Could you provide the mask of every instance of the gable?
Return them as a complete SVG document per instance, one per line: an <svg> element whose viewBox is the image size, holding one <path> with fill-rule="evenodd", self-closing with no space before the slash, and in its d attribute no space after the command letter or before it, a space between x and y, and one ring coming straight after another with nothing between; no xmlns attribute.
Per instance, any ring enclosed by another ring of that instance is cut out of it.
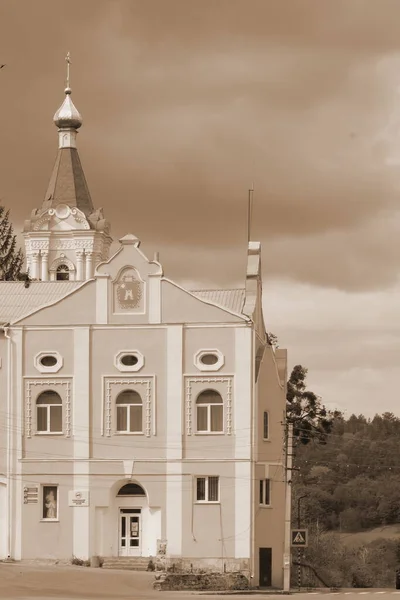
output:
<svg viewBox="0 0 400 600"><path fill-rule="evenodd" d="M161 283L161 311L163 323L197 323L202 322L206 323L215 322L242 322L246 320L245 316L234 315L226 309L221 308L211 304L195 296L167 279L163 279Z"/></svg>
<svg viewBox="0 0 400 600"><path fill-rule="evenodd" d="M95 282L91 280L85 283L79 282L81 286L68 295L56 301L51 305L40 309L28 316L17 321L18 325L54 326L71 325L88 325L96 322L96 294Z"/></svg>
<svg viewBox="0 0 400 600"><path fill-rule="evenodd" d="M49 306L70 294L84 285L84 282L58 281L53 282L31 282L26 288L24 282L0 282L0 323L14 323L38 310L42 307Z"/></svg>

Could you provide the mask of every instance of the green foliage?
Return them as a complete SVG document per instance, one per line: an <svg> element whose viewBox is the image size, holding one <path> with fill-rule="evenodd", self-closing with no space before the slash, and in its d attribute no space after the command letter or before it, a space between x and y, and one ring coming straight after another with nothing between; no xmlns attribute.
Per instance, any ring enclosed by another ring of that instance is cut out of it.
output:
<svg viewBox="0 0 400 600"><path fill-rule="evenodd" d="M286 410L287 421L293 424L293 432L294 440L306 446L312 439L321 443L325 443L327 434L331 432L334 421L343 417L339 411L329 411L322 403L321 398L311 391L307 390L306 385L306 379L308 370L300 365L296 365L293 369L289 379L287 383ZM267 337L270 345L276 349L279 347L278 337L274 334L268 331Z"/></svg>
<svg viewBox="0 0 400 600"><path fill-rule="evenodd" d="M399 542L395 540L378 539L367 544L361 544L350 549L340 542L339 538L332 533L328 533L317 527L312 527L309 532L309 546L304 551L302 562L313 566L317 572L329 585L344 588L381 588L394 586L396 569L398 568L398 559L400 548ZM321 586L310 569L302 568L302 582L304 586ZM296 570L292 569L292 585L296 586Z"/></svg>
<svg viewBox="0 0 400 600"><path fill-rule="evenodd" d="M392 525L400 522L400 419L389 412L368 421L362 414L358 417L353 415L345 421L342 417L333 421L331 433L327 435L325 445L311 444L297 447L296 464L300 470L293 480L293 496L294 500L301 495L308 495L301 501L304 525L312 525L317 523L326 530L340 530L344 533L370 529L382 525ZM297 518L297 508L294 501L293 518Z"/></svg>
<svg viewBox="0 0 400 600"><path fill-rule="evenodd" d="M306 378L308 370L300 365L296 365L293 369L287 384L287 401L286 410L288 422L293 423L293 432L294 438L304 445L308 444L312 440L317 440L321 443L326 443L327 434L331 432L335 418L339 418L341 414L337 411L328 411L322 403L320 398L313 392L306 389Z"/></svg>
<svg viewBox="0 0 400 600"><path fill-rule="evenodd" d="M16 236L13 231L13 227L9 219L9 211L6 211L4 207L0 205L0 280L13 281L27 279L27 276L21 272L23 261L23 255L21 249L16 249Z"/></svg>

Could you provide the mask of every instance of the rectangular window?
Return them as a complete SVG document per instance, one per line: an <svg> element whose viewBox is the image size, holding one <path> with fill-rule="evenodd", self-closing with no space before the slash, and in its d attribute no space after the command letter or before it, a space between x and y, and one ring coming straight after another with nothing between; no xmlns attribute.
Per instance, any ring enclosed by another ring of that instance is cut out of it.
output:
<svg viewBox="0 0 400 600"><path fill-rule="evenodd" d="M138 433L142 432L143 427L142 426L142 405L130 405L130 432Z"/></svg>
<svg viewBox="0 0 400 600"><path fill-rule="evenodd" d="M196 502L219 502L219 476L209 476L207 477L198 477L196 481Z"/></svg>
<svg viewBox="0 0 400 600"><path fill-rule="evenodd" d="M260 481L260 494L259 501L260 505L267 506L271 505L270 504L270 479L265 479Z"/></svg>
<svg viewBox="0 0 400 600"><path fill-rule="evenodd" d="M263 415L263 437L265 440L269 439L269 414L266 410Z"/></svg>
<svg viewBox="0 0 400 600"><path fill-rule="evenodd" d="M52 486L43 486L42 491L42 520L58 520L58 486L50 485Z"/></svg>
<svg viewBox="0 0 400 600"><path fill-rule="evenodd" d="M212 432L222 432L223 430L223 406L221 405L215 405L210 407L211 416L210 420L211 428L210 428Z"/></svg>

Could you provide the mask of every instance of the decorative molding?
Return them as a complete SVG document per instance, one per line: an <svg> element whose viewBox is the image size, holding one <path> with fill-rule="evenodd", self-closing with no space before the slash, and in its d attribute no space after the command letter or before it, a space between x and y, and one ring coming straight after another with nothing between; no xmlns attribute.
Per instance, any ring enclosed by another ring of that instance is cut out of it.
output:
<svg viewBox="0 0 400 600"><path fill-rule="evenodd" d="M188 436L192 436L193 422L193 384L213 384L220 383L225 384L224 412L226 428L226 435L232 435L232 396L233 376L228 376L220 377L216 376L204 377L186 376L186 433Z"/></svg>
<svg viewBox="0 0 400 600"><path fill-rule="evenodd" d="M25 393L26 397L25 406L25 434L27 438L32 438L32 388L35 386L39 386L42 388L53 388L56 386L64 386L65 392L62 406L64 410L63 429L67 438L71 437L71 379L62 379L54 377L46 379L42 378L29 379L25 381ZM46 391L44 389L40 391Z"/></svg>
<svg viewBox="0 0 400 600"><path fill-rule="evenodd" d="M34 365L37 370L41 373L56 373L62 368L63 364L63 359L59 352L55 351L41 351L35 355L34 360ZM55 365L51 366L47 366L42 365L40 361L44 356L49 356L54 357L57 361Z"/></svg>
<svg viewBox="0 0 400 600"><path fill-rule="evenodd" d="M104 409L105 433L106 437L111 437L112 423L112 405L115 398L115 393L113 393L113 388L121 386L145 386L145 397L143 403L143 408L145 420L145 437L151 437L152 411L152 402L154 385L152 385L154 379L154 375L149 377L133 378L105 378L105 404Z"/></svg>
<svg viewBox="0 0 400 600"><path fill-rule="evenodd" d="M142 353L137 350L121 350L115 355L114 359L114 363L117 369L122 372L136 372L140 370L144 365L144 357ZM124 365L120 360L127 355L134 355L137 359L137 363L131 366Z"/></svg>
<svg viewBox="0 0 400 600"><path fill-rule="evenodd" d="M195 353L194 358L194 363L197 368L201 371L217 371L221 369L225 361L224 356L220 350L216 349L201 349ZM217 360L214 364L206 364L202 362L202 358L206 355L212 355L216 356Z"/></svg>
<svg viewBox="0 0 400 600"><path fill-rule="evenodd" d="M49 240L36 240L28 239L27 246L28 251L31 252L35 250L48 250L49 248Z"/></svg>

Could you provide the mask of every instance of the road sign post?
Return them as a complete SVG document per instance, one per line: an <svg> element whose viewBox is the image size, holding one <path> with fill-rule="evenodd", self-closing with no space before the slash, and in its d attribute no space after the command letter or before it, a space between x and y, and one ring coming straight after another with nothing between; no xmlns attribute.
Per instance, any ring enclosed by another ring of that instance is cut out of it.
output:
<svg viewBox="0 0 400 600"><path fill-rule="evenodd" d="M291 546L294 547L301 548L308 547L308 531L307 529L303 529L297 528L299 529L292 529L291 532Z"/></svg>
<svg viewBox="0 0 400 600"><path fill-rule="evenodd" d="M300 565L302 553L302 548L308 547L308 529L303 529L297 528L299 529L291 529L291 546L297 548L297 558L298 568L297 573L298 577L297 578L298 590L301 591L301 565Z"/></svg>

